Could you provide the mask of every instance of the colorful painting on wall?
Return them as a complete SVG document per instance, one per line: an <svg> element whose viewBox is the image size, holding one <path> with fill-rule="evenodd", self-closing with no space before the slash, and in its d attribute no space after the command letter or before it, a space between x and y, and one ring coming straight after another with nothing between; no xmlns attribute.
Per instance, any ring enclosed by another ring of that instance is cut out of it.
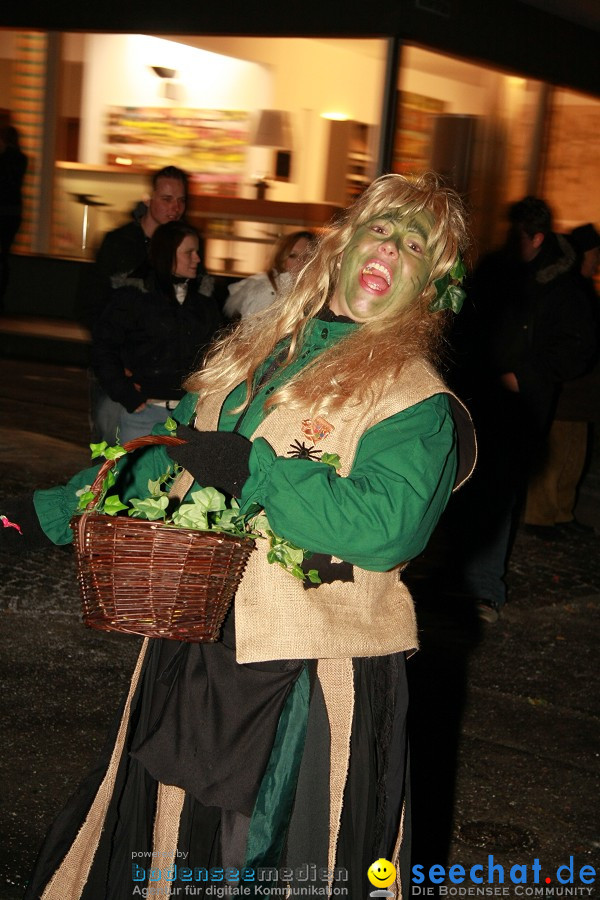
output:
<svg viewBox="0 0 600 900"><path fill-rule="evenodd" d="M249 136L249 112L236 110L213 110L149 107L109 107L107 111L106 132L106 163L113 165L133 166L154 169L173 164L190 173L200 192L205 193L236 196L244 174L246 152Z"/></svg>
<svg viewBox="0 0 600 900"><path fill-rule="evenodd" d="M397 124L394 147L393 171L400 174L421 174L430 167L431 141L435 116L445 111L444 101L401 90L397 95Z"/></svg>

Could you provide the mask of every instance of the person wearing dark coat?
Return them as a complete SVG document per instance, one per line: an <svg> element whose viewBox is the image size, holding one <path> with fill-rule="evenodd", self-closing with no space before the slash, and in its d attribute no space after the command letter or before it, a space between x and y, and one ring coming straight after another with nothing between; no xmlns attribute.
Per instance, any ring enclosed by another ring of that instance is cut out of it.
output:
<svg viewBox="0 0 600 900"><path fill-rule="evenodd" d="M8 282L9 272L9 252L21 224L22 216L22 187L28 164L28 157L21 151L18 131L12 126L6 126L0 129L0 305L2 305Z"/></svg>
<svg viewBox="0 0 600 900"><path fill-rule="evenodd" d="M116 292L99 319L93 333L92 366L100 385L110 398L121 405L118 439L121 443L150 432L155 424L164 422L183 396L182 381L201 361L202 355L223 323L219 305L212 295L212 279L206 276L196 277L199 264L199 236L193 227L173 221L156 228L150 246L148 264L132 274Z"/></svg>
<svg viewBox="0 0 600 900"><path fill-rule="evenodd" d="M151 238L158 227L170 221L179 221L184 216L187 202L188 184L187 173L172 165L153 173L149 198L147 202L140 202L133 211L131 221L106 233L98 250L94 266L90 266L81 286L80 295L81 318L92 329L111 296L111 290L120 284L124 277L135 271L146 262Z"/></svg>
<svg viewBox="0 0 600 900"><path fill-rule="evenodd" d="M524 518L525 523L540 537L552 540L560 537L564 531L575 531L583 534L595 532L593 527L578 520L574 512L577 499L577 491L585 466L591 424L598 425L600 410L600 303L593 280L600 263L600 233L589 223L574 229L567 237L577 256L577 281L588 300L596 347L594 356L583 374L564 382L557 404L554 418L546 441L543 465L539 466L529 483Z"/></svg>
<svg viewBox="0 0 600 900"><path fill-rule="evenodd" d="M93 265L87 266L82 276L78 290L78 304L82 323L92 331L105 306L110 300L114 289L120 286L128 275L146 263L151 238L157 227L170 221L179 221L184 215L187 203L188 177L184 171L174 166L167 166L152 174L148 202L139 202L133 211L131 221L109 232L104 236ZM90 422L92 441L106 440L110 444L114 444L121 411L119 404L111 400L90 370Z"/></svg>
<svg viewBox="0 0 600 900"><path fill-rule="evenodd" d="M482 620L494 622L506 600L505 577L518 499L523 495L529 475L540 462L540 452L549 429L562 383L583 373L593 357L596 344L589 304L577 276L574 251L567 239L553 232L551 211L543 200L529 196L511 206L509 216L511 225L505 246L480 260L469 288L465 320L456 339L458 369L457 390L467 401L475 421L479 442L479 460L476 475L455 506L454 513L460 524L453 530L457 538L457 587L476 601Z"/></svg>

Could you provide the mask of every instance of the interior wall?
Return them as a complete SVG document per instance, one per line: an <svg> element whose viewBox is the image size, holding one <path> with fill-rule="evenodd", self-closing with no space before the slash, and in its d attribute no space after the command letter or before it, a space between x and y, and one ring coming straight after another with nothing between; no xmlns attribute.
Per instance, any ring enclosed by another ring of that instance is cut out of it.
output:
<svg viewBox="0 0 600 900"><path fill-rule="evenodd" d="M267 197L272 200L322 202L329 124L321 114L333 110L373 127L375 140L380 126L387 42L383 40L207 37L189 36L167 40L150 36L64 33L62 47L63 68L66 73L61 113L72 118L76 106L81 110L79 162L95 165L104 163L103 132L106 105L160 106L168 102L159 96L160 82L148 67L155 64L177 69L185 94L181 104L201 108L282 109L290 113L293 140L290 182L273 181ZM0 90L9 78L14 48L13 32L0 30ZM258 165L255 151L249 153L248 196L252 196L252 170ZM82 65L82 78L72 76Z"/></svg>
<svg viewBox="0 0 600 900"><path fill-rule="evenodd" d="M407 48L399 75L399 89L406 91L441 100L446 104L445 112L469 115L484 115L488 109L490 73L486 70L466 63L449 67L447 72L442 71L446 57L439 57L439 72L431 72L424 67L428 59L434 54L414 48Z"/></svg>
<svg viewBox="0 0 600 900"><path fill-rule="evenodd" d="M141 35L94 35L86 35L84 55L85 61L82 97L82 121L80 147L80 162L93 165L104 163L104 134L106 109L110 106L190 107L201 109L252 109L271 106L273 93L270 74L264 66L228 58L163 39ZM176 69L182 98L176 104L161 96L162 80L152 70L152 65Z"/></svg>
<svg viewBox="0 0 600 900"><path fill-rule="evenodd" d="M275 182L269 191L269 199L287 201L322 202L329 124L321 115L332 110L344 113L348 118L380 128L385 71L386 40L324 40L297 38L240 38L199 36L185 38L196 46L260 63L268 67L272 75L273 95L273 108L290 111L293 140L292 175L289 183Z"/></svg>
<svg viewBox="0 0 600 900"><path fill-rule="evenodd" d="M0 109L7 110L11 109L12 80L13 68L13 61L16 55L16 32L0 29Z"/></svg>

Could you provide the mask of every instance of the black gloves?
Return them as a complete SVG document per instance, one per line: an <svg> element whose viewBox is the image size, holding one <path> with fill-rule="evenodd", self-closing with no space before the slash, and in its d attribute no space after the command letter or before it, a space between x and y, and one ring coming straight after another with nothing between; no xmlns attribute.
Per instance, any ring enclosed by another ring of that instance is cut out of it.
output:
<svg viewBox="0 0 600 900"><path fill-rule="evenodd" d="M20 551L26 551L50 548L53 544L41 528L34 505L32 494L13 498L0 504L0 512L7 520L7 524L0 522L0 546L6 549ZM20 531L12 526L8 523L14 523L19 526Z"/></svg>
<svg viewBox="0 0 600 900"><path fill-rule="evenodd" d="M236 432L206 432L179 425L176 432L177 437L184 439L187 443L180 445L167 447L167 452L172 459L189 471L200 485L214 487L233 496L239 496L249 473L248 461L252 447L252 442Z"/></svg>

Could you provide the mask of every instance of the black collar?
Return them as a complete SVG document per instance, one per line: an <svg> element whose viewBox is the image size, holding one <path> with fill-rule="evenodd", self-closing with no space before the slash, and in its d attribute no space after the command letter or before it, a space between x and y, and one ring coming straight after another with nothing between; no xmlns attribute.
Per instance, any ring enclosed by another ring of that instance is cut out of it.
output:
<svg viewBox="0 0 600 900"><path fill-rule="evenodd" d="M334 314L328 305L322 308L316 316L319 320L327 322L333 322L353 324L357 324L354 320L346 316Z"/></svg>

